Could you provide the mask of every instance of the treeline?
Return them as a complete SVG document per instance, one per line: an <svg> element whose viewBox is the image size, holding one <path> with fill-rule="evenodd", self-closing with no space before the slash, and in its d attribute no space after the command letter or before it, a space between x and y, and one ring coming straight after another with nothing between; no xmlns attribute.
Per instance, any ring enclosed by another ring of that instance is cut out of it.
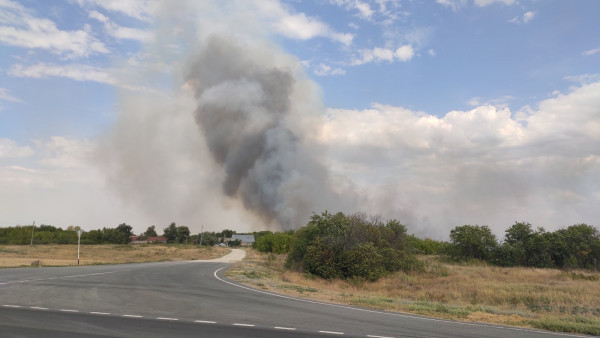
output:
<svg viewBox="0 0 600 338"><path fill-rule="evenodd" d="M478 260L501 266L519 266L549 268L568 268L597 269L600 256L600 232L595 227L584 224L573 225L553 232L548 232L541 228L534 230L531 224L523 222L517 222L508 229L503 240L498 241L488 226L468 225L458 226L451 230L448 242L429 239L421 239L413 235L407 235L406 227L396 220L384 222L378 219L368 220L362 213L348 216L341 213L333 215L326 212L320 215L314 215L306 226L294 231L276 232L265 231L254 233L256 240L253 247L260 251L279 254L288 253L286 267L310 273L326 279L337 278L358 278L373 280L395 271L420 269L420 264L416 259L416 254L439 255L454 261Z"/></svg>
<svg viewBox="0 0 600 338"><path fill-rule="evenodd" d="M216 244L223 243L226 238L231 238L235 231L226 229L220 232L203 232L202 234L192 235L188 226L177 226L174 221L168 226L163 228L162 235L167 238L167 243L182 244L197 244L200 238L202 241L202 245L212 246ZM131 242L131 237L133 236L132 227L123 222L115 228L105 227L101 229L92 230L83 232L81 236L81 244L93 245L94 244L127 244ZM81 228L77 226L70 226L64 229L50 225L36 226L33 230L33 244L77 244L77 231ZM15 226L13 227L0 228L0 244L26 245L31 243L32 231L33 226ZM138 236L138 240L145 240L150 237L158 237L155 224L148 227L146 231L142 233ZM239 246L241 241L230 241L228 246Z"/></svg>
<svg viewBox="0 0 600 338"><path fill-rule="evenodd" d="M459 261L474 259L482 260L492 264L503 266L522 266L546 268L566 268L597 269L600 256L600 232L595 227L585 224L577 224L552 232L548 232L541 228L534 230L530 223L522 222L517 222L506 230L504 239L499 242L488 226L467 225L455 227L450 234L450 242L440 251L452 259Z"/></svg>
<svg viewBox="0 0 600 338"><path fill-rule="evenodd" d="M70 226L66 229L49 225L43 225L33 228L33 226L20 226L0 228L0 244L11 244L20 245L31 244L32 238L32 229L33 231L33 244L77 244L78 240L77 231L79 227ZM109 228L105 227L101 229L88 231L83 232L81 236L81 244L126 244L130 242L130 238L132 234L132 227L124 223L114 228Z"/></svg>

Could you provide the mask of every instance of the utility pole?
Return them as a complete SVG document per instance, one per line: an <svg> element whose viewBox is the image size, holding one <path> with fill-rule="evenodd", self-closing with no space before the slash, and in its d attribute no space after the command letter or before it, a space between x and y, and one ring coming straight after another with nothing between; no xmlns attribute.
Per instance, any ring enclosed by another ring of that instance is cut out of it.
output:
<svg viewBox="0 0 600 338"><path fill-rule="evenodd" d="M201 227L200 239L199 246L202 246L203 232L203 224Z"/></svg>
<svg viewBox="0 0 600 338"><path fill-rule="evenodd" d="M77 229L78 241L78 247L77 258L78 266L80 263L80 239L82 232L82 231L80 228L78 231Z"/></svg>
<svg viewBox="0 0 600 338"><path fill-rule="evenodd" d="M31 247L33 245L34 231L35 225L35 221L33 221L32 231L31 240L31 245L30 243Z"/></svg>

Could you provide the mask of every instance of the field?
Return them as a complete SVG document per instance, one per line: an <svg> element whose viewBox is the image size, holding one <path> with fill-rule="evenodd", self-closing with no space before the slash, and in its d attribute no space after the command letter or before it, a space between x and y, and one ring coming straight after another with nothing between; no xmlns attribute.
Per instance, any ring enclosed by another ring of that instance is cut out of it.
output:
<svg viewBox="0 0 600 338"><path fill-rule="evenodd" d="M228 253L230 249L215 247L206 247L200 248L190 245L171 245L155 244L133 245L112 245L81 245L80 252L80 264L84 265L166 261L171 260L187 260L210 259L220 257ZM0 268L31 266L56 266L77 265L77 245L0 245Z"/></svg>
<svg viewBox="0 0 600 338"><path fill-rule="evenodd" d="M462 264L451 264L429 256L420 257L425 264L424 271L407 273L399 272L372 283L356 280L345 281L341 280L327 281L297 272L286 271L283 267L286 255L262 254L254 250L249 250L245 261L235 265L225 273L227 277L257 288L304 298L385 310L419 314L441 318L464 321L483 322L538 328L556 331L600 335L600 274L589 271L565 271L553 269L509 268L490 266L480 263Z"/></svg>

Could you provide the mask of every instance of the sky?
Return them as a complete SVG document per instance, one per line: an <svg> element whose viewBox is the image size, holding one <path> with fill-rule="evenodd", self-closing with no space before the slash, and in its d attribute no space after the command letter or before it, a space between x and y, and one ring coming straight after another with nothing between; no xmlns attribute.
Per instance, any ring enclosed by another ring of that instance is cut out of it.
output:
<svg viewBox="0 0 600 338"><path fill-rule="evenodd" d="M108 0L22 1L0 0L0 226L35 224L78 225L88 230L128 223L137 234L153 224L160 230L172 222L190 227L191 231L231 229L239 231L290 229L307 224L312 213L343 211L399 219L412 234L445 240L453 227L466 224L488 225L499 238L517 220L551 231L577 223L600 225L600 117L600 2L593 0L566 1L550 0L325 0L303 1L264 0L198 1Z"/></svg>

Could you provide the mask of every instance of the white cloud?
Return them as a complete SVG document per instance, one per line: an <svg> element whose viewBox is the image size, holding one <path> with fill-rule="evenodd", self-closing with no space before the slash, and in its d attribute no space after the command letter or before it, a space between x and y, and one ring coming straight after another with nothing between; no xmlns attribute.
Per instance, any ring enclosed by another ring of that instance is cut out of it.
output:
<svg viewBox="0 0 600 338"><path fill-rule="evenodd" d="M594 222L600 215L598 194L600 177L600 81L575 88L569 92L543 101L516 119L508 108L483 105L468 111L453 111L439 117L398 107L376 104L370 109L360 111L356 110L329 109L317 139L330 149L332 167L337 174L351 178L361 186L373 205L364 206L366 210L399 218L413 229L427 233L435 229L444 236L447 232L438 229L464 224L488 224L501 235L503 230L516 220L527 220L536 225L552 229L580 222ZM476 97L472 103L482 103Z"/></svg>
<svg viewBox="0 0 600 338"><path fill-rule="evenodd" d="M17 77L42 78L49 77L63 77L78 81L91 81L104 83L113 85L117 85L117 81L102 69L94 67L89 65L81 64L62 65L42 63L38 63L28 67L18 64L14 65L8 72L9 75Z"/></svg>
<svg viewBox="0 0 600 338"><path fill-rule="evenodd" d="M33 78L61 77L83 82L87 81L103 83L128 90L136 91L149 92L162 95L157 89L143 85L136 84L135 74L140 69L135 67L126 70L122 69L105 69L92 66L85 64L65 64L67 65L56 64L40 63L28 66L24 66L20 64L13 65L8 71L9 76Z"/></svg>
<svg viewBox="0 0 600 338"><path fill-rule="evenodd" d="M101 13L94 10L90 12L89 17L97 20L103 23L108 33L112 36L118 39L128 39L142 41L146 41L150 40L151 36L150 32L139 29L128 27L124 27L117 24Z"/></svg>
<svg viewBox="0 0 600 338"><path fill-rule="evenodd" d="M529 12L525 12L522 16L517 16L509 20L509 22L514 23L527 23L535 18L536 14L536 13L532 11L527 11Z"/></svg>
<svg viewBox="0 0 600 338"><path fill-rule="evenodd" d="M494 3L501 3L505 5L511 5L517 2L515 1L517 0L475 0L474 2L477 6L482 7L490 5Z"/></svg>
<svg viewBox="0 0 600 338"><path fill-rule="evenodd" d="M466 5L467 4L467 0L436 0L437 3L443 5L447 7L449 7L454 11L456 11L460 9Z"/></svg>
<svg viewBox="0 0 600 338"><path fill-rule="evenodd" d="M335 76L339 75L343 75L347 72L344 69L340 68L333 68L329 66L322 63L315 68L314 73L318 76L331 76L329 75Z"/></svg>
<svg viewBox="0 0 600 338"><path fill-rule="evenodd" d="M8 45L33 49L44 49L69 58L80 57L84 57L96 53L107 53L108 51L102 42L99 41L91 35L87 26L80 30L70 31L60 30L53 21L45 18L37 18L31 15L27 9L20 5L8 0L0 2L0 9L4 12L0 17L0 42Z"/></svg>
<svg viewBox="0 0 600 338"><path fill-rule="evenodd" d="M374 14L374 11L368 3L363 1L357 0L333 0L330 2L339 6L342 6L349 10L355 10L358 14L358 16L362 18L367 20L371 19Z"/></svg>
<svg viewBox="0 0 600 338"><path fill-rule="evenodd" d="M35 153L32 148L28 146L20 146L13 140L6 138L0 138L0 159L5 158L23 158L31 156Z"/></svg>
<svg viewBox="0 0 600 338"><path fill-rule="evenodd" d="M351 33L338 33L326 24L317 19L306 16L304 13L292 13L282 6L278 1L267 0L256 2L257 8L268 18L276 32L288 38L294 39L305 40L311 39L317 37L324 37L341 43L345 45L350 45L354 37Z"/></svg>
<svg viewBox="0 0 600 338"><path fill-rule="evenodd" d="M0 87L0 100L2 100L14 102L22 102L19 98L12 96L7 89Z"/></svg>
<svg viewBox="0 0 600 338"><path fill-rule="evenodd" d="M594 49L587 50L581 53L583 54L581 55L586 56L590 56L600 52L600 48L596 48Z"/></svg>
<svg viewBox="0 0 600 338"><path fill-rule="evenodd" d="M146 0L76 0L82 6L99 7L109 11L118 12L137 19L139 20L148 21L152 7L150 2Z"/></svg>
<svg viewBox="0 0 600 338"><path fill-rule="evenodd" d="M523 22L526 23L532 20L536 15L536 13L532 11L529 11L523 14Z"/></svg>
<svg viewBox="0 0 600 338"><path fill-rule="evenodd" d="M412 45L404 45L394 50L390 49L377 47L372 49L365 49L359 50L360 56L359 58L355 58L351 63L353 65L360 65L373 62L379 63L377 62L388 61L386 62L402 61L404 62L410 60L414 55L414 51Z"/></svg>

